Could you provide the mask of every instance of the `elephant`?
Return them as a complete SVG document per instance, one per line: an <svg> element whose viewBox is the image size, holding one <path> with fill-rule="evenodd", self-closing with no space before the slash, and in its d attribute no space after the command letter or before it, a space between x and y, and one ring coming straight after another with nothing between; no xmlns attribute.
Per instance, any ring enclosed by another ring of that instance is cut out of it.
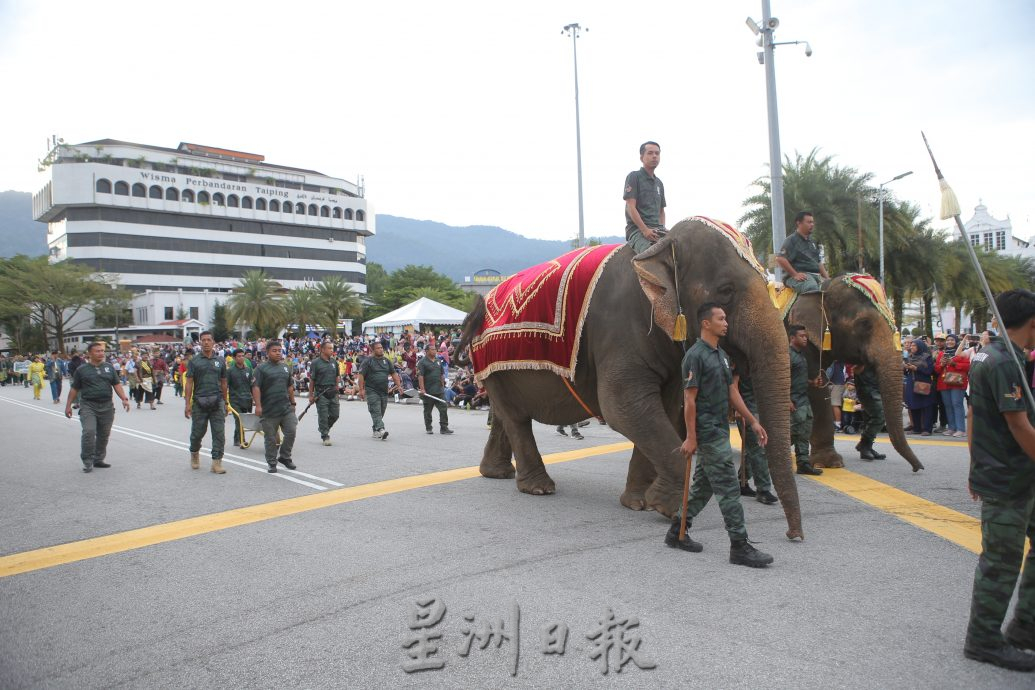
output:
<svg viewBox="0 0 1035 690"><path fill-rule="evenodd" d="M678 449L686 433L682 407L681 344L672 339L679 309L687 316L687 346L697 337L700 326L693 317L701 303L716 302L726 310L730 326L722 345L734 359L746 362L753 373L761 421L768 434L767 458L775 488L783 506L788 526L787 538L803 538L799 501L790 457L789 408L790 375L786 333L777 310L772 306L761 270L740 256L732 240L706 219L691 218L674 225L669 234L637 256L630 245L623 246L603 268L586 312L571 391L556 372L540 370L498 370L482 380L493 407L493 420L479 469L483 477L515 479L520 491L536 495L553 494L556 486L546 471L532 432L532 420L551 425L568 425L597 414L634 444L621 505L634 510L655 510L670 518L681 502L685 462ZM485 302L480 298L464 321L458 353L471 343L485 319Z"/></svg>
<svg viewBox="0 0 1035 690"><path fill-rule="evenodd" d="M925 468L908 445L902 421L902 359L894 343L895 333L870 300L858 290L836 277L825 286L823 293L808 293L801 296L788 313L788 322L803 325L808 329L810 341L806 356L809 366L809 378L815 378L821 370L835 360L874 367L877 372L880 392L884 403L887 430L895 450L908 461L914 472ZM844 467L843 459L834 447L834 429L829 387L810 387L809 395L814 417L811 445L811 460L815 466L830 468ZM827 316L831 340L831 351L822 351L823 313Z"/></svg>

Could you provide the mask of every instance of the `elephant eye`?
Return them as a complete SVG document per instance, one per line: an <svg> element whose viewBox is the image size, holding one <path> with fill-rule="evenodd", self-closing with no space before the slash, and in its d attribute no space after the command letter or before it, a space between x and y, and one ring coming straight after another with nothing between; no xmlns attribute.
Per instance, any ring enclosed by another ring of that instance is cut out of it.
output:
<svg viewBox="0 0 1035 690"><path fill-rule="evenodd" d="M718 300L723 301L729 301L732 297L735 291L734 287L732 283L724 283L717 288L715 293Z"/></svg>

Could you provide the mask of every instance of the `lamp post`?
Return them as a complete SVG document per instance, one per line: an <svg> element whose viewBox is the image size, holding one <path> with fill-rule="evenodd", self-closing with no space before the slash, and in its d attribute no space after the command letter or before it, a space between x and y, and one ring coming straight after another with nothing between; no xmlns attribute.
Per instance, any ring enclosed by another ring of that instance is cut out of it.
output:
<svg viewBox="0 0 1035 690"><path fill-rule="evenodd" d="M764 50L758 53L759 62L765 66L771 187L771 213L773 252L778 252L786 236L782 167L775 77L774 48L779 45L805 44L805 56L811 56L812 50L807 41L793 41L781 43L774 42L774 33L779 24L779 20L771 15L770 0L762 0L762 20L761 25L748 16L746 23L749 29L759 37L759 44ZM777 281L782 280L782 271L778 266L775 271Z"/></svg>
<svg viewBox="0 0 1035 690"><path fill-rule="evenodd" d="M880 282L883 289L885 283L884 237L884 195L883 191L885 186L893 182L912 174L912 171L908 171L892 178L892 179L880 184L878 193L879 199L879 253L880 259L879 272Z"/></svg>
<svg viewBox="0 0 1035 690"><path fill-rule="evenodd" d="M115 344L114 342L116 352L119 352L119 317L120 305L117 293L117 284L111 284L111 287L115 296L115 331L114 329Z"/></svg>
<svg viewBox="0 0 1035 690"><path fill-rule="evenodd" d="M562 27L562 34L567 34L572 37L573 45L576 128L577 158L578 200L579 217L578 246L582 247L585 243L584 234L584 217L581 151L580 117L577 58L577 40L582 29L578 23L572 23Z"/></svg>

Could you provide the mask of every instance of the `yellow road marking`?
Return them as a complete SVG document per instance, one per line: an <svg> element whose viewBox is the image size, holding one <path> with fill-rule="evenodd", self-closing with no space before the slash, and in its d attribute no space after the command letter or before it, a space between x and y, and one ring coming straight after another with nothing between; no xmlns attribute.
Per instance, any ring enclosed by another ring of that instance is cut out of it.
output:
<svg viewBox="0 0 1035 690"><path fill-rule="evenodd" d="M200 516L0 557L0 578L122 552L217 531L374 497L463 480L479 476L478 466L474 466L405 477L344 488ZM633 447L628 441L545 455L544 463L553 464L629 450Z"/></svg>

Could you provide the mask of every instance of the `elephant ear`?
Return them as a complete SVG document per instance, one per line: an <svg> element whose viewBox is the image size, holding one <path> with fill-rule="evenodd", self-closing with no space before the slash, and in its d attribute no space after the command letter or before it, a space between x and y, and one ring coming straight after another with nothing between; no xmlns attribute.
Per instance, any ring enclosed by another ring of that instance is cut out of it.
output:
<svg viewBox="0 0 1035 690"><path fill-rule="evenodd" d="M634 257L632 262L642 289L653 306L655 323L674 339L676 319L678 312L676 298L672 252L673 237L671 233L646 250Z"/></svg>

